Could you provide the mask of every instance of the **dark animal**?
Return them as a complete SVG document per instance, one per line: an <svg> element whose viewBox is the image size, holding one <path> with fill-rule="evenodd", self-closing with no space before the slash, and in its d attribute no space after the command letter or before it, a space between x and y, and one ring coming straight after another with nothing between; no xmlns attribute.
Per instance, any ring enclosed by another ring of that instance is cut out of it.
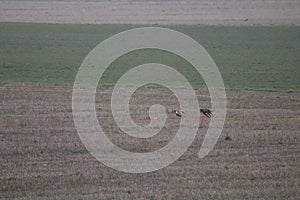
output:
<svg viewBox="0 0 300 200"><path fill-rule="evenodd" d="M209 109L205 108L202 108L204 109L200 109L200 113L201 113L205 116L209 118L210 118L214 115L212 113Z"/></svg>

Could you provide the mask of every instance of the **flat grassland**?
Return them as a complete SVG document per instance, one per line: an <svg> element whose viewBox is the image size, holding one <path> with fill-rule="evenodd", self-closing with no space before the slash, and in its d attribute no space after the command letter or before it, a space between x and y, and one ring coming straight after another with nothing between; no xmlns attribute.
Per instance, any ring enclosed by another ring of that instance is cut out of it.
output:
<svg viewBox="0 0 300 200"><path fill-rule="evenodd" d="M96 161L87 151L80 140L73 123L71 102L72 96L72 85L79 67L86 55L100 42L114 34L138 26L134 25L76 25L0 23L0 162L0 198L45 198L80 199L84 198L117 199L252 199L297 199L300 195L300 122L300 67L300 28L291 26L258 27L191 26L176 25L167 27L183 32L198 41L210 54L220 69L227 91L228 111L224 129L213 151L205 159L199 159L197 155L210 120L202 119L196 139L186 153L177 161L164 169L144 174L131 174L115 171ZM151 139L139 140L128 136L120 131L112 117L110 107L110 97L113 85L121 75L133 66L154 60L176 68L190 80L196 91L201 106L210 107L210 98L202 79L194 75L192 67L185 61L167 52L147 50L139 52L133 52L116 60L100 81L96 97L96 106L98 120L110 139L119 146L130 151L137 152L153 151L162 147L172 140L181 120L170 114L163 130ZM167 88L144 87L137 90L131 102L132 117L138 124L145 125L149 123L148 110L150 105L160 103L169 110L178 107L178 102Z"/></svg>
<svg viewBox="0 0 300 200"><path fill-rule="evenodd" d="M300 58L300 26L257 26L196 26L173 25L164 27L173 29L186 34L200 43L208 52L216 63L222 75L227 89L249 89L283 91L292 90L299 91L300 87ZM0 84L20 82L21 83L73 84L78 69L83 60L92 49L105 39L120 32L140 26L134 25L75 25L8 23L0 23ZM204 82L195 74L192 67L184 60L169 53L156 50L143 50L145 51L132 52L116 60L111 66L101 81L99 85L110 85L116 82L124 72L137 65L149 62L161 62L175 68L188 77L191 84L197 88L205 86Z"/></svg>
<svg viewBox="0 0 300 200"><path fill-rule="evenodd" d="M4 22L31 22L35 23L90 24L162 24L168 25L173 24L184 24L195 25L195 24L218 25L300 25L300 2L297 0L284 0L286 1L270 0L265 1L259 0L169 0L162 1L158 0L123 0L121 1L95 0L22 0L10 1L0 0L0 19Z"/></svg>

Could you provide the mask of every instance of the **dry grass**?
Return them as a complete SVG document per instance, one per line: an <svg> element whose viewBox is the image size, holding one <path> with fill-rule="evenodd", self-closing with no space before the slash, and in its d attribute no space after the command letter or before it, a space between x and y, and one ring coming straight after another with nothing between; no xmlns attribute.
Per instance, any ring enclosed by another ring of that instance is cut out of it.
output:
<svg viewBox="0 0 300 200"><path fill-rule="evenodd" d="M300 25L300 17L299 13L300 3L296 0L287 0L283 1L271 0L266 1L258 0L232 0L228 1L222 0L207 0L203 1L191 0L170 0L166 1L154 0L150 1L144 0L132 0L114 1L102 0L98 1L94 0L44 0L36 1L28 0L6 1L0 0L0 21L19 22L49 23L102 24L192 24L225 25L284 25Z"/></svg>
<svg viewBox="0 0 300 200"><path fill-rule="evenodd" d="M292 93L243 91L228 91L228 113L224 130L213 151L204 159L198 159L197 154L208 124L207 119L199 129L197 138L185 154L173 164L161 170L144 174L131 174L119 172L111 169L98 162L86 151L77 134L73 123L71 105L72 87L34 86L29 85L17 86L0 86L0 143L1 161L0 180L0 198L67 198L136 199L215 199L251 199L255 198L270 199L295 199L299 196L300 158L300 123L300 93ZM111 140L123 148L140 152L154 150L163 146L171 139L179 123L179 119L170 115L167 121L166 127L159 135L144 141L131 138L120 132L118 128L111 119L109 95L111 88L101 87L98 92L96 101L99 120ZM136 97L132 101L131 108L139 107L139 111L131 115L138 124L148 124L147 109L150 104L159 103L172 107L178 105L176 100L169 101L172 94L167 91L161 95L161 89L150 88L136 91ZM197 91L200 103L205 106L209 106L209 98L206 91ZM146 98L149 94L152 98Z"/></svg>

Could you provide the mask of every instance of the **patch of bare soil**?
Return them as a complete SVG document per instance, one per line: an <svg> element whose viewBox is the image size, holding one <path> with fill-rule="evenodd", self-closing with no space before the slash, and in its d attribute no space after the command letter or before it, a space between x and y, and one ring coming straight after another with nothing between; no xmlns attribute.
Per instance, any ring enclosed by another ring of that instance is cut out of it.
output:
<svg viewBox="0 0 300 200"><path fill-rule="evenodd" d="M198 24L221 25L283 25L300 25L300 2L297 0L283 0L285 1L271 0L264 1L260 0L229 0L208 0L198 1L194 0L190 1L186 0L155 1L137 0L115 1L92 1L78 0L50 1L0 1L0 22L7 22L61 23L90 24Z"/></svg>
<svg viewBox="0 0 300 200"><path fill-rule="evenodd" d="M180 199L193 199L205 198L220 199L251 199L255 198L270 199L295 199L299 198L300 156L300 93L292 93L243 91L228 91L228 112L224 129L213 151L205 159L199 159L197 156L210 119L203 119L199 127L197 136L194 142L185 154L173 164L161 170L144 174L131 174L119 172L104 166L89 154L80 140L73 123L71 104L72 87L50 86L34 86L28 85L18 86L8 85L0 87L0 169L0 198L56 198L145 199L175 198ZM108 136L113 142L121 147L130 151L141 152L152 151L162 147L172 139L180 123L180 119L169 113L165 128L156 136L144 140L131 138L120 131L113 121L110 111L110 98L111 88L103 87L98 90L96 98L96 107L99 121ZM151 104L158 103L165 105L168 110L178 106L178 102L170 91L154 88L137 90L131 102L132 118L139 124L144 125L149 123L148 109ZM207 91L197 91L199 102L203 107L209 107L209 97Z"/></svg>

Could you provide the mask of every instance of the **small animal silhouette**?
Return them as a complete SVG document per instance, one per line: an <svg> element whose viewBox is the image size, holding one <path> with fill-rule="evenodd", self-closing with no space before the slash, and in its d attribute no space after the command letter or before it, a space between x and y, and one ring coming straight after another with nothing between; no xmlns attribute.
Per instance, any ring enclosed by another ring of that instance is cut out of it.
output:
<svg viewBox="0 0 300 200"><path fill-rule="evenodd" d="M184 111L182 110L173 110L173 113L177 114L176 115L176 116L181 117L184 115Z"/></svg>
<svg viewBox="0 0 300 200"><path fill-rule="evenodd" d="M212 112L208 109L206 108L202 108L204 109L200 109L200 112L205 116L209 118L211 118L213 116Z"/></svg>

